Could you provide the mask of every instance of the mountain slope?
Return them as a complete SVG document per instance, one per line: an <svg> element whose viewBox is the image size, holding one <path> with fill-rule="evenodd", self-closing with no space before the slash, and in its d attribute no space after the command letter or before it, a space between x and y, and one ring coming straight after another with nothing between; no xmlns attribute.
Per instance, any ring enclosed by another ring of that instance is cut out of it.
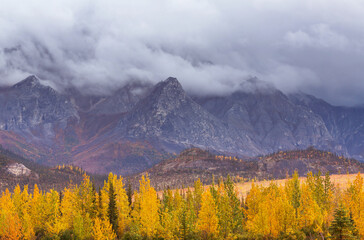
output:
<svg viewBox="0 0 364 240"><path fill-rule="evenodd" d="M74 89L69 89L62 93L42 84L36 77L30 76L16 85L0 89L0 144L22 156L47 165L68 164L75 164L93 172L106 173L111 170L121 174L133 174L147 169L172 155L192 146L241 157L250 157L282 150L304 149L311 146L364 160L364 108L353 108L336 107L306 94L293 94L288 96L271 86L263 84L258 79L252 79L242 85L240 90L226 96L192 97L185 92L176 78L170 78L153 86L142 83L131 83L113 92L110 96L88 95Z"/></svg>
<svg viewBox="0 0 364 240"><path fill-rule="evenodd" d="M355 173L364 171L364 164L354 159L349 159L332 153L311 148L303 150L283 151L251 159L242 159L237 157L213 154L207 151L196 148L192 148L184 151L174 158L163 161L150 169L140 174L135 175L133 178L135 184L143 174L148 174L153 185L162 189L168 186L174 188L179 188L183 186L191 186L199 177L203 183L211 184L213 174L216 179L229 175L239 179L249 179L256 178L261 180L266 179L280 179L293 174L296 169L301 177L311 171L316 174L319 170L323 173L329 172L330 174L351 173Z"/></svg>
<svg viewBox="0 0 364 240"><path fill-rule="evenodd" d="M322 118L330 133L341 145L346 147L348 155L352 156L359 159L364 160L364 107L344 107L332 106L324 101L313 96L300 93L302 94L293 94L289 96L295 104L306 107Z"/></svg>
<svg viewBox="0 0 364 240"><path fill-rule="evenodd" d="M84 171L75 167L70 166L66 166L54 168L46 167L33 162L19 156L5 149L0 146L0 191L3 192L7 188L11 190L18 184L21 186L28 185L31 191L36 183L41 190L47 190L51 188L60 191L64 189L64 187L68 186L70 182L79 184L83 178ZM103 182L105 176L91 175L95 183L100 187Z"/></svg>
<svg viewBox="0 0 364 240"><path fill-rule="evenodd" d="M150 84L136 83L130 83L113 93L112 95L105 98L101 101L96 104L90 111L94 115L98 115L102 114L109 115L121 113L125 113L131 111L136 104L150 91L152 87Z"/></svg>
<svg viewBox="0 0 364 240"><path fill-rule="evenodd" d="M2 91L0 95L0 129L4 130L21 131L26 133L32 135L30 130L33 129L40 131L40 135L44 137L51 137L54 135L53 128L56 124L63 129L66 125L69 118L78 118L78 114L76 109L68 100L68 99L50 87L42 85L35 76L31 76L7 89Z"/></svg>
<svg viewBox="0 0 364 240"><path fill-rule="evenodd" d="M241 135L248 135L259 148L259 152L265 154L279 150L302 149L312 146L329 150L333 150L342 153L347 153L335 138L329 132L321 116L316 114L306 107L294 104L288 97L281 92L272 88L267 89L257 89L247 92L242 91L236 92L229 96L223 97L214 97L196 98L194 99L212 114L217 117L233 130L238 132Z"/></svg>
<svg viewBox="0 0 364 240"><path fill-rule="evenodd" d="M236 151L246 154L252 154L257 153L255 146L249 142L249 139L238 135L234 132L229 130L224 124L205 110L185 93L177 79L173 78L168 79L156 85L152 92L138 103L134 109L121 120L117 131L126 137L135 138L156 138L160 141L164 142L184 148L190 145L215 148L215 150L226 151ZM241 147L244 143L244 148Z"/></svg>

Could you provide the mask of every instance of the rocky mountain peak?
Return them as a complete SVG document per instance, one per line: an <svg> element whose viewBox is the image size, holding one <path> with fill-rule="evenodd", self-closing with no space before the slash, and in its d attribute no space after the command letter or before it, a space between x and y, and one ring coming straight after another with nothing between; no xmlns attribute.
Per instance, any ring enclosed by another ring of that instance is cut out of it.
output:
<svg viewBox="0 0 364 240"><path fill-rule="evenodd" d="M181 86L178 80L177 79L177 78L172 77L168 77L166 80L162 81L161 82L161 83L168 84L172 84Z"/></svg>
<svg viewBox="0 0 364 240"><path fill-rule="evenodd" d="M186 94L179 81L175 78L170 77L165 80L157 84L148 96L147 96L142 103L144 109L145 107L149 108L158 109L157 111L169 111L179 106L189 98Z"/></svg>
<svg viewBox="0 0 364 240"><path fill-rule="evenodd" d="M241 92L254 93L270 94L278 92L274 85L268 82L263 81L255 77L254 77L242 82L239 87Z"/></svg>
<svg viewBox="0 0 364 240"><path fill-rule="evenodd" d="M174 95L174 98L178 98L177 97L182 95L185 96L185 93L180 83L176 78L170 77L163 81L162 81L155 86L154 91L156 93L163 94Z"/></svg>
<svg viewBox="0 0 364 240"><path fill-rule="evenodd" d="M66 126L68 119L72 117L78 118L78 112L68 98L50 87L42 84L36 76L32 75L14 85L2 94L0 94L0 129L7 130L14 130L26 132L31 128L40 127L36 130L43 133L41 139L45 136L53 136L54 134L52 128L56 125L62 128Z"/></svg>
<svg viewBox="0 0 364 240"><path fill-rule="evenodd" d="M32 76L29 76L25 79L21 81L14 85L13 84L13 88L24 88L22 87L29 88L33 88L37 86L40 86L41 84L39 80L35 75L30 75Z"/></svg>

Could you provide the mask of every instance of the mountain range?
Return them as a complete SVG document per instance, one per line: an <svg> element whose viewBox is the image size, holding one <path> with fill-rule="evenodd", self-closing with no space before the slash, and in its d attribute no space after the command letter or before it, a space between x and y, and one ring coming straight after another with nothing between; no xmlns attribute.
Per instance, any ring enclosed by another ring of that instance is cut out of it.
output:
<svg viewBox="0 0 364 240"><path fill-rule="evenodd" d="M245 158L249 158L282 150L306 149L311 146L364 161L364 107L343 107L333 106L326 102L313 96L301 93L287 95L271 86L265 85L255 78L247 81L240 90L226 96L195 96L187 94L177 79L171 77L154 85L143 83L130 83L106 96L86 94L72 88L60 92L44 84L36 76L30 76L14 85L0 88L0 143L3 147L31 160L45 165L72 164L81 167L87 171L102 174L112 171L119 174L127 175L140 172L176 155L184 149L192 146L207 149L211 152L228 154Z"/></svg>

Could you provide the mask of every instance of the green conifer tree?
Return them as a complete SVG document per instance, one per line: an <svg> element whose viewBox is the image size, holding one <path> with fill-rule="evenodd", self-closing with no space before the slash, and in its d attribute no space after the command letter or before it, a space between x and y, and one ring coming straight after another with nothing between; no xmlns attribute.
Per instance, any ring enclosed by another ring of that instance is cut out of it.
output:
<svg viewBox="0 0 364 240"><path fill-rule="evenodd" d="M230 226L232 232L236 233L240 228L242 224L243 217L243 213L241 208L241 204L235 190L235 185L230 176L229 174L224 184L225 191L227 195L230 209L231 209L231 213Z"/></svg>
<svg viewBox="0 0 364 240"><path fill-rule="evenodd" d="M114 191L114 187L112 181L109 181L109 197L108 214L109 220L112 225L112 228L114 231L116 233L118 229L118 219L116 203L116 195Z"/></svg>
<svg viewBox="0 0 364 240"><path fill-rule="evenodd" d="M127 186L127 193L129 205L130 206L132 205L132 201L133 193L132 186L129 178L128 177Z"/></svg>
<svg viewBox="0 0 364 240"><path fill-rule="evenodd" d="M357 239L354 235L354 229L353 222L351 221L347 211L344 206L340 205L335 211L334 218L329 229L331 236L332 239L339 240Z"/></svg>

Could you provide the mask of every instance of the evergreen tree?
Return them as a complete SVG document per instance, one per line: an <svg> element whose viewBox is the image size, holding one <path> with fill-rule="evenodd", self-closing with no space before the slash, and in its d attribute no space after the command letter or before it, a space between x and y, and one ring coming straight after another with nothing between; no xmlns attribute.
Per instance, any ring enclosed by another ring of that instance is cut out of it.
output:
<svg viewBox="0 0 364 240"><path fill-rule="evenodd" d="M239 229L241 225L243 218L243 214L240 204L241 206L239 199L235 190L235 185L233 181L231 179L229 174L224 184L225 192L227 196L228 201L228 205L230 209L231 213L230 220L229 218L229 223L230 231L236 233Z"/></svg>
<svg viewBox="0 0 364 240"><path fill-rule="evenodd" d="M314 177L315 181L313 193L314 193L314 197L317 203L320 207L322 209L324 209L325 205L325 192L324 181L321 177L321 173L319 170L318 172Z"/></svg>
<svg viewBox="0 0 364 240"><path fill-rule="evenodd" d="M116 203L116 195L114 192L114 187L112 181L110 181L109 184L109 199L108 210L108 214L109 220L112 226L112 229L115 231L113 232L117 232L118 228L118 219Z"/></svg>
<svg viewBox="0 0 364 240"><path fill-rule="evenodd" d="M188 231L187 226L187 209L186 205L188 204L184 203L184 205L182 209L181 217L180 222L181 220L181 239L184 240L188 239L187 236Z"/></svg>
<svg viewBox="0 0 364 240"><path fill-rule="evenodd" d="M91 205L92 203L91 212L91 217L94 218L97 216L97 210L98 206L97 203L97 199L96 195L97 195L94 182L91 182L92 189L91 190Z"/></svg>
<svg viewBox="0 0 364 240"><path fill-rule="evenodd" d="M98 216L101 220L103 217L103 213L102 215L103 211L102 196L101 188L99 186L98 193Z"/></svg>
<svg viewBox="0 0 364 240"><path fill-rule="evenodd" d="M193 195L190 189L188 189L186 196L185 205L183 209L182 221L181 223L182 239L193 239L194 236L196 232L196 221L197 217L194 206L194 202Z"/></svg>
<svg viewBox="0 0 364 240"><path fill-rule="evenodd" d="M194 195L193 193L194 198L194 202L196 214L197 215L201 207L201 202L203 190L203 186L199 178L198 180L194 182Z"/></svg>
<svg viewBox="0 0 364 240"><path fill-rule="evenodd" d="M59 205L61 206L62 205L63 195L62 191L60 191L59 194ZM60 207L60 215L62 215L62 212Z"/></svg>
<svg viewBox="0 0 364 240"><path fill-rule="evenodd" d="M130 178L128 178L127 185L127 193L129 205L130 206L132 205L132 201L133 193L132 186L130 180Z"/></svg>
<svg viewBox="0 0 364 240"><path fill-rule="evenodd" d="M295 170L293 176L292 174L292 179L288 180L286 184L286 192L289 198L291 204L295 210L295 216L297 220L298 218L298 209L300 206L301 193L299 177L297 170L296 172Z"/></svg>
<svg viewBox="0 0 364 240"><path fill-rule="evenodd" d="M215 200L217 199L217 191L215 187L215 178L213 174L212 176L212 183L210 189L212 195Z"/></svg>
<svg viewBox="0 0 364 240"><path fill-rule="evenodd" d="M353 227L353 222L351 221L347 211L341 204L335 211L334 218L329 229L332 237L332 239L338 240L357 239L353 234L354 226Z"/></svg>

